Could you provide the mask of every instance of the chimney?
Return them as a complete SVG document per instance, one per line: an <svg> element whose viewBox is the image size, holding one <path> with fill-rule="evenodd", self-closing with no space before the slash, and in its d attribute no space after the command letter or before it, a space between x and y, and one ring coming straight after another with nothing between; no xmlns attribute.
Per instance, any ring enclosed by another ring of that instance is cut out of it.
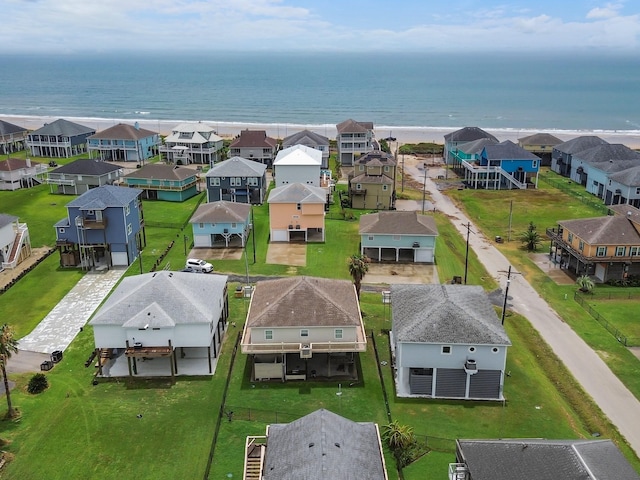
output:
<svg viewBox="0 0 640 480"><path fill-rule="evenodd" d="M139 130L140 129L139 122L136 121L134 124L134 128L137 130Z"/></svg>

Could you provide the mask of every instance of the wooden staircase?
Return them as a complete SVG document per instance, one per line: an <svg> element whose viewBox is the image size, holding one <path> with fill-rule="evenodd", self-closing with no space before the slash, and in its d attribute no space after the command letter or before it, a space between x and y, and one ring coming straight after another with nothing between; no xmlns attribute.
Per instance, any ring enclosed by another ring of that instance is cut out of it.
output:
<svg viewBox="0 0 640 480"><path fill-rule="evenodd" d="M262 476L263 465L266 451L266 437L262 436L263 437L247 437L245 448L245 460L243 480L260 480Z"/></svg>

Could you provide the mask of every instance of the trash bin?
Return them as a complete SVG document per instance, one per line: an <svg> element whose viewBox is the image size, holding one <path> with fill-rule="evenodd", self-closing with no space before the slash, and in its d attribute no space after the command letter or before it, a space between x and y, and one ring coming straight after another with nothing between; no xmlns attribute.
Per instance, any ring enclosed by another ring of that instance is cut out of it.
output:
<svg viewBox="0 0 640 480"><path fill-rule="evenodd" d="M63 352L59 350L58 350L51 353L51 362L55 363L59 363L62 360L63 356Z"/></svg>
<svg viewBox="0 0 640 480"><path fill-rule="evenodd" d="M53 362L49 361L45 361L41 363L40 367L41 371L48 371L52 369L53 367Z"/></svg>
<svg viewBox="0 0 640 480"><path fill-rule="evenodd" d="M495 238L495 242L498 243L503 243L503 240L501 236L496 236Z"/></svg>

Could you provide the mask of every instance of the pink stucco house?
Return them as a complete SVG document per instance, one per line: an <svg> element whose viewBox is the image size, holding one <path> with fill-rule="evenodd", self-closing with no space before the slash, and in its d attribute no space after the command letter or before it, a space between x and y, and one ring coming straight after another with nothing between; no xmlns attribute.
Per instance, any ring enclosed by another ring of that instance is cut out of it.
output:
<svg viewBox="0 0 640 480"><path fill-rule="evenodd" d="M310 241L325 242L325 207L327 203L327 191L320 187L298 183L292 183L273 189L270 193L268 200L270 220L270 241L279 242L302 241L306 242Z"/></svg>

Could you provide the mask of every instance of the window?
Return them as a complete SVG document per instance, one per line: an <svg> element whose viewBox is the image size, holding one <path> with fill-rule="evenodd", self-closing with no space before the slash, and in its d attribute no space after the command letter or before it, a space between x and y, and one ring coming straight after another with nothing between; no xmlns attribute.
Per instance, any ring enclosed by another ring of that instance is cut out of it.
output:
<svg viewBox="0 0 640 480"><path fill-rule="evenodd" d="M615 256L624 256L626 252L626 247L624 246L618 246L616 247Z"/></svg>
<svg viewBox="0 0 640 480"><path fill-rule="evenodd" d="M382 188L383 191L388 191L388 185L383 185Z"/></svg>
<svg viewBox="0 0 640 480"><path fill-rule="evenodd" d="M265 340L272 340L273 338L273 331L271 330L265 330Z"/></svg>
<svg viewBox="0 0 640 480"><path fill-rule="evenodd" d="M364 171L364 165L360 165L359 168L360 171Z"/></svg>
<svg viewBox="0 0 640 480"><path fill-rule="evenodd" d="M582 251L584 250L584 243L581 239L579 242L579 250Z"/></svg>
<svg viewBox="0 0 640 480"><path fill-rule="evenodd" d="M198 225L200 229L203 229L204 227L204 223L199 223Z"/></svg>
<svg viewBox="0 0 640 480"><path fill-rule="evenodd" d="M296 208L297 210L301 210L301 204L299 203L297 203Z"/></svg>
<svg viewBox="0 0 640 480"><path fill-rule="evenodd" d="M630 247L629 254L629 256L636 256L640 255L640 247L636 246L632 246L634 247Z"/></svg>
<svg viewBox="0 0 640 480"><path fill-rule="evenodd" d="M568 242L571 243L573 242L573 233L568 233Z"/></svg>
<svg viewBox="0 0 640 480"><path fill-rule="evenodd" d="M640 187L636 187L636 195L640 195Z"/></svg>
<svg viewBox="0 0 640 480"><path fill-rule="evenodd" d="M343 337L343 329L335 329L334 331L334 335L335 339L342 339Z"/></svg>
<svg viewBox="0 0 640 480"><path fill-rule="evenodd" d="M596 256L599 257L605 257L607 252L607 247L605 246L599 246L597 247Z"/></svg>
<svg viewBox="0 0 640 480"><path fill-rule="evenodd" d="M130 222L127 226L127 232L130 236L132 233L132 225Z"/></svg>
<svg viewBox="0 0 640 480"><path fill-rule="evenodd" d="M130 213L130 206L128 205L126 205L125 210L125 215L129 215Z"/></svg>
<svg viewBox="0 0 640 480"><path fill-rule="evenodd" d="M211 181L211 186L220 186L220 178L218 177L214 177L210 179Z"/></svg>
<svg viewBox="0 0 640 480"><path fill-rule="evenodd" d="M239 177L231 177L230 180L230 186L232 187L236 186L240 186L242 185L241 178Z"/></svg>
<svg viewBox="0 0 640 480"><path fill-rule="evenodd" d="M247 180L247 185L252 186L258 186L258 178L256 177L248 177Z"/></svg>
<svg viewBox="0 0 640 480"><path fill-rule="evenodd" d="M358 183L357 185L356 183L356 190L360 190L362 189L362 185Z"/></svg>
<svg viewBox="0 0 640 480"><path fill-rule="evenodd" d="M401 239L401 235L393 235L393 240L396 241L400 241Z"/></svg>
<svg viewBox="0 0 640 480"><path fill-rule="evenodd" d="M534 169L538 167L538 162L537 160L533 160L532 164L532 168L534 168Z"/></svg>
<svg viewBox="0 0 640 480"><path fill-rule="evenodd" d="M384 172L389 172L389 166L385 166L384 168Z"/></svg>
<svg viewBox="0 0 640 480"><path fill-rule="evenodd" d="M303 337L308 337L309 335L309 330L307 329L301 329L300 332L300 336Z"/></svg>
<svg viewBox="0 0 640 480"><path fill-rule="evenodd" d="M451 354L451 346L442 346L441 351L442 354Z"/></svg>
<svg viewBox="0 0 640 480"><path fill-rule="evenodd" d="M493 347L491 351L493 352L491 353L497 353L499 352L499 348L497 347Z"/></svg>
<svg viewBox="0 0 640 480"><path fill-rule="evenodd" d="M59 233L65 233L65 228L59 228Z"/></svg>
<svg viewBox="0 0 640 480"><path fill-rule="evenodd" d="M595 179L593 182L593 186L596 187L598 186L598 183Z"/></svg>
<svg viewBox="0 0 640 480"><path fill-rule="evenodd" d="M237 223L231 223L231 227L232 229L236 229L237 227Z"/></svg>
<svg viewBox="0 0 640 480"><path fill-rule="evenodd" d="M373 235L369 235L368 238L369 241L373 241L374 240L374 236ZM63 230L62 228L61 230Z"/></svg>

